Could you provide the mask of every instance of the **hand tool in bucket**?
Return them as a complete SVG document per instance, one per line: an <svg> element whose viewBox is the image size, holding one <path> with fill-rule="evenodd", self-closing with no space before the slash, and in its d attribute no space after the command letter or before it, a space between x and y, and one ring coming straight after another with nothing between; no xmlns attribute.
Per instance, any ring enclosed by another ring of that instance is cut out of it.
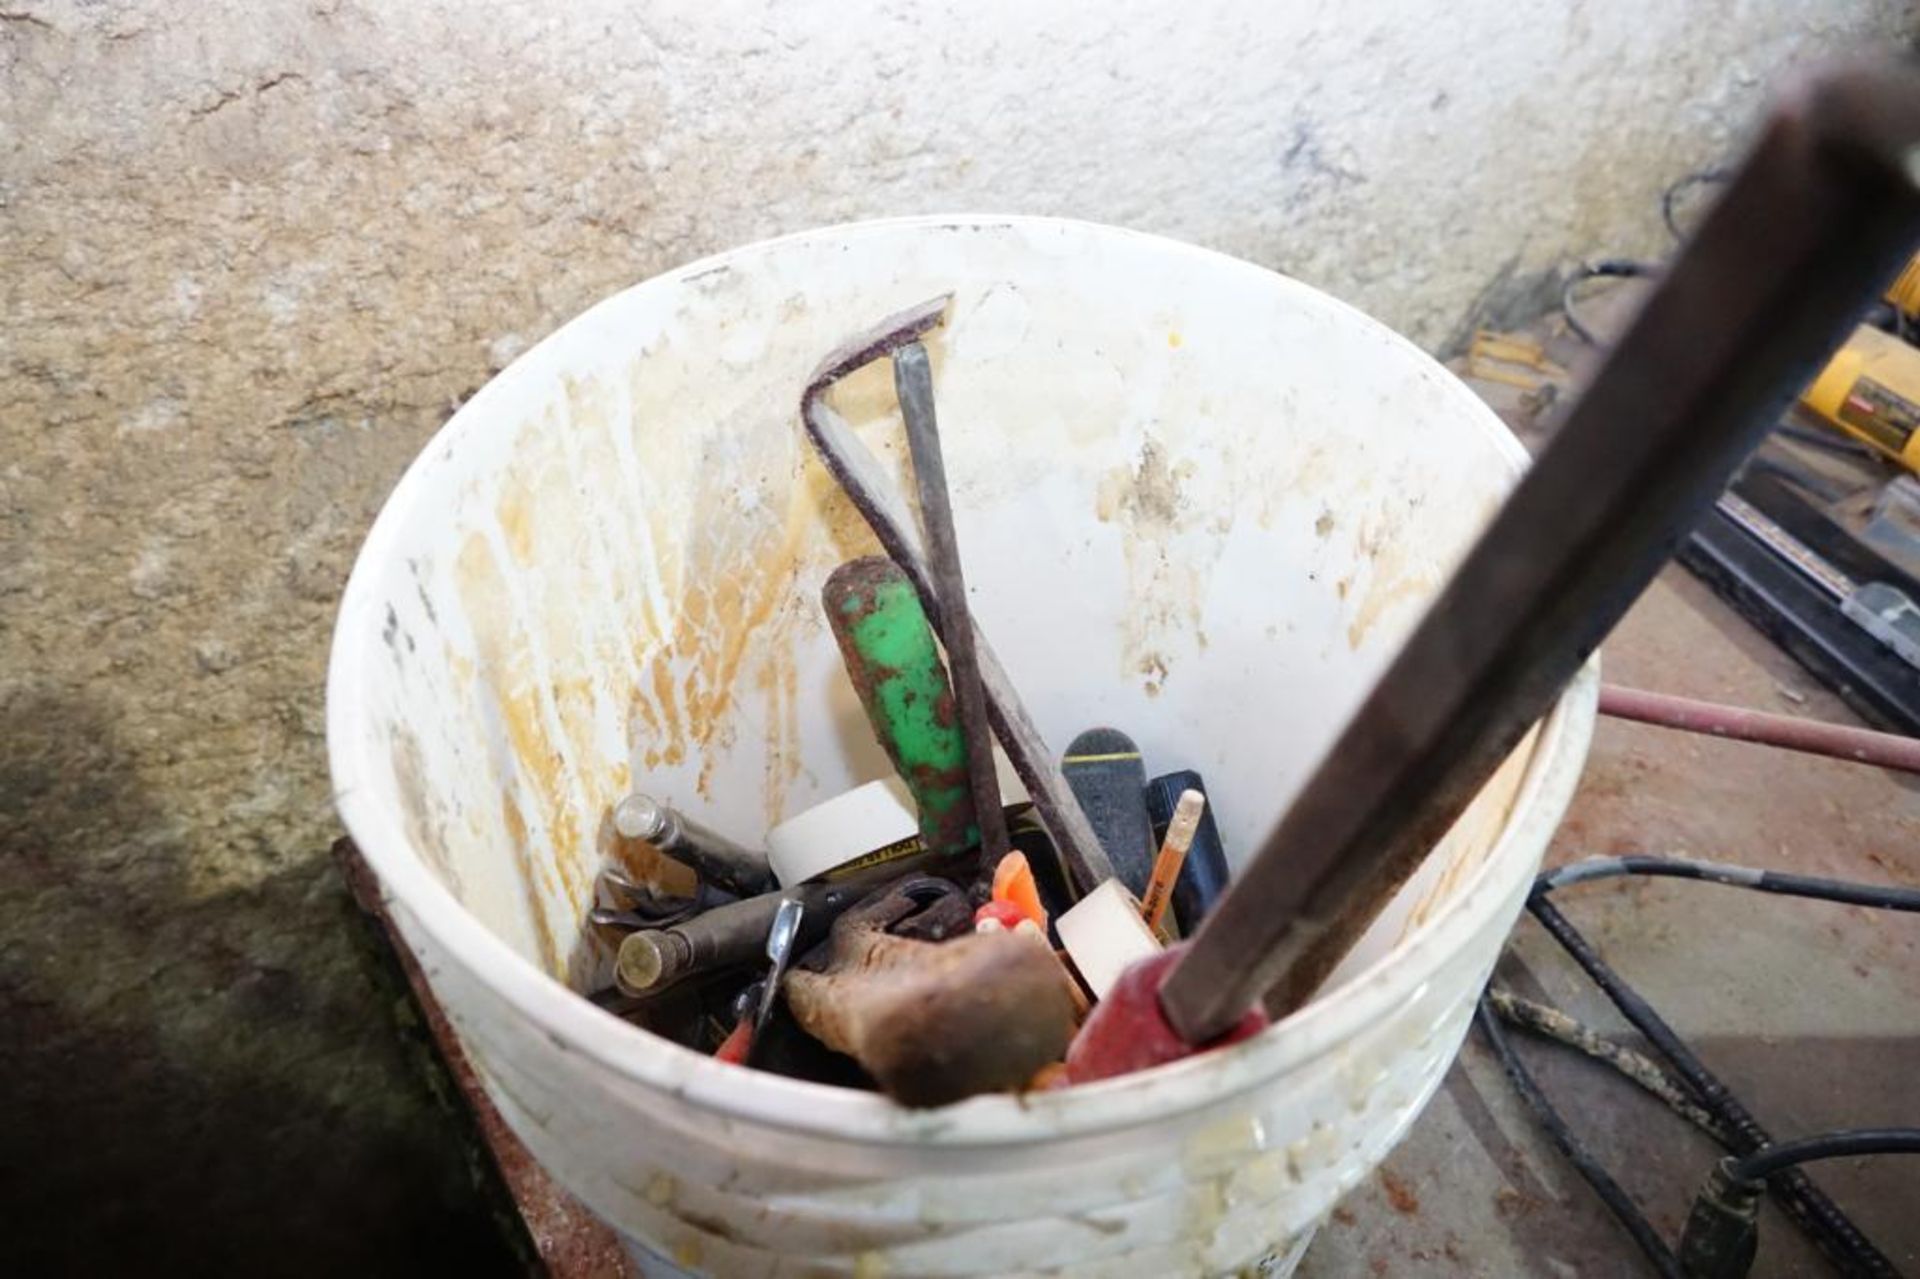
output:
<svg viewBox="0 0 1920 1279"><path fill-rule="evenodd" d="M950 298L941 296L891 316L829 353L810 378L800 406L803 425L826 467L865 519L889 557L907 574L956 666L966 641L955 642L962 631L970 631L986 714L1050 834L1077 890L1083 894L1112 875L1112 868L1045 743L986 638L971 618L960 582L956 553L950 564L933 565L895 488L847 421L826 402L825 393L836 382L877 359L898 354L940 323ZM908 353L895 375L910 433L922 441L911 445L917 467L927 455L925 440L932 430L931 395L924 357ZM936 484L934 474L922 474L923 512L931 523L950 519L942 470ZM924 496L930 488L938 491L933 510L925 510ZM952 552L950 527L935 550ZM976 737L962 710L962 729ZM956 686L965 677L955 669Z"/></svg>
<svg viewBox="0 0 1920 1279"><path fill-rule="evenodd" d="M891 361L915 478L935 595L946 602L948 626L939 633L947 651L956 708L966 754L966 766L983 856L988 865L996 865L1010 850L1010 838L1002 807L976 642L961 564L934 404L930 363L924 347L917 340L892 351Z"/></svg>
<svg viewBox="0 0 1920 1279"><path fill-rule="evenodd" d="M937 943L897 934L912 916L937 909L962 925L969 912L962 889L931 877L909 877L849 910L833 925L820 968L791 971L784 984L788 1006L800 1026L827 1046L854 1058L897 1101L915 1107L943 1106L978 1093L1018 1088L1064 1052L1074 1028L1074 1008L1057 962L1044 941L1010 933L969 933Z"/></svg>
<svg viewBox="0 0 1920 1279"><path fill-rule="evenodd" d="M1627 331L1564 411L1547 447L1520 482L1252 859L1189 944L1140 965L1097 1009L1071 1050L1068 1073L1080 1083L1188 1055L1236 1030L1259 1000L1276 1016L1301 1006L1656 574L1683 535L1920 241L1920 74L1905 64L1840 65L1807 76L1779 100L1721 199L1673 261Z"/></svg>
<svg viewBox="0 0 1920 1279"><path fill-rule="evenodd" d="M832 571L822 589L822 604L853 685L878 740L914 800L925 850L937 857L953 857L985 842L985 835L971 783L968 742L955 710L959 692L940 660L933 631L922 604L902 569L886 557L872 556L848 561ZM990 802L998 808L997 782Z"/></svg>

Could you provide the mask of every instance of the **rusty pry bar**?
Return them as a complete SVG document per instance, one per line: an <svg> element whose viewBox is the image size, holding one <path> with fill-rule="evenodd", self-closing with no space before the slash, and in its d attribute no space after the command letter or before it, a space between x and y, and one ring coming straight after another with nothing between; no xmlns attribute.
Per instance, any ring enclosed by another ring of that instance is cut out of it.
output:
<svg viewBox="0 0 1920 1279"><path fill-rule="evenodd" d="M826 467L875 534L885 552L906 573L936 629L948 635L947 617L914 524L896 489L849 423L827 403L823 392L849 373L922 337L940 322L951 297L944 295L888 317L827 355L810 378L801 402L802 424ZM1112 868L1049 750L987 639L975 621L973 635L988 716L1012 766L1025 785L1068 871L1066 878L1082 895L1113 875Z"/></svg>
<svg viewBox="0 0 1920 1279"><path fill-rule="evenodd" d="M935 411L930 365L925 347L916 340L892 351L895 390L902 411L919 500L922 527L936 596L943 602L944 613L936 625L947 654L952 688L965 745L968 777L985 864L996 866L1011 848L1001 799L969 606Z"/></svg>
<svg viewBox="0 0 1920 1279"><path fill-rule="evenodd" d="M1267 993L1269 1011L1285 1013L1306 1000L1666 562L1674 547L1920 239L1920 75L1907 65L1856 62L1804 77L1778 104L1720 200L1677 256L1627 331L1564 411L1548 443L1160 988L1160 1010L1186 1045L1206 1044Z"/></svg>

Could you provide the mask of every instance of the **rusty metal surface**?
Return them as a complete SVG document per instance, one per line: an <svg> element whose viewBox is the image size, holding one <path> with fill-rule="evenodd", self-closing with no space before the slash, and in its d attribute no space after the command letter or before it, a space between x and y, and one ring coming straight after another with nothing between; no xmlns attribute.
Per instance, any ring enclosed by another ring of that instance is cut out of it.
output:
<svg viewBox="0 0 1920 1279"><path fill-rule="evenodd" d="M480 1153L488 1170L507 1192L534 1251L540 1271L554 1279L646 1279L613 1231L552 1180L511 1132L483 1090L461 1044L412 955L393 927L374 877L350 838L336 840L332 854L358 905L379 927L405 976L415 1004L462 1105L471 1117L483 1148Z"/></svg>
<svg viewBox="0 0 1920 1279"><path fill-rule="evenodd" d="M968 781L982 850L990 865L996 865L1011 847L993 757L993 745L938 428L928 354L921 343L912 342L894 352L891 361L920 501L922 523L936 594L944 604L938 632L947 653L951 682L966 749Z"/></svg>
<svg viewBox="0 0 1920 1279"><path fill-rule="evenodd" d="M1265 992L1276 1014L1303 1003L1659 570L1685 529L1707 508L1776 416L1920 238L1920 199L1909 152L1920 139L1920 79L1910 67L1874 64L1825 71L1783 97L1723 196L1559 422L1552 438L1252 861L1235 881L1162 988L1162 1006L1188 1043L1205 1043Z"/></svg>

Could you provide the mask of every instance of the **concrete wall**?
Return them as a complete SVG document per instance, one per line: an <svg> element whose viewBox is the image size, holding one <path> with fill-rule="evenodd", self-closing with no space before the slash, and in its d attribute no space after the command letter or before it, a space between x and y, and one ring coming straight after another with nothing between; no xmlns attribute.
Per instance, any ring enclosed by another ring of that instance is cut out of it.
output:
<svg viewBox="0 0 1920 1279"><path fill-rule="evenodd" d="M0 13L0 958L1 1166L41 1168L16 1247L107 1247L114 1235L339 1260L392 1258L410 1226L461 1220L460 1169L391 1042L322 854L334 829L322 756L320 687L332 604L361 534L400 469L453 406L524 346L607 292L715 248L824 221L955 208L1070 214L1186 237L1299 274L1437 348L1482 309L1523 300L1573 256L1661 248L1655 204L1665 182L1723 152L1780 68L1820 53L1910 35L1906 6L1893 0L1689 0L1688 4L1459 0L1449 4L973 3L356 3L352 0L12 0ZM43 1224L87 1203L79 1229Z"/></svg>

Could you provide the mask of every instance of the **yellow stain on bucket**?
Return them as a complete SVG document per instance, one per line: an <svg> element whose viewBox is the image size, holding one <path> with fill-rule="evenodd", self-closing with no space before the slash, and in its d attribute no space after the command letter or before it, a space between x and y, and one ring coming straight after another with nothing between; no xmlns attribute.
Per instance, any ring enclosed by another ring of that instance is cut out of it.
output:
<svg viewBox="0 0 1920 1279"><path fill-rule="evenodd" d="M542 952L539 958L547 971L561 976L562 966L548 899L563 898L553 908L571 910L572 898L563 868L579 862L579 826L561 779L561 757L548 735L538 687L532 679L527 641L514 613L505 578L485 537L477 532L466 537L455 563L455 580L478 651L473 688L479 696L492 696L513 757L514 776L501 779L502 820L528 895L528 913ZM539 808L550 856L536 856L516 791Z"/></svg>
<svg viewBox="0 0 1920 1279"><path fill-rule="evenodd" d="M1407 573L1396 571L1396 566L1389 566L1386 572L1375 571L1347 629L1349 648L1358 649L1376 624L1400 605L1418 603L1428 599L1435 584L1434 575L1424 572Z"/></svg>
<svg viewBox="0 0 1920 1279"><path fill-rule="evenodd" d="M524 816L510 789L501 791L502 824L507 834L514 859L521 872L523 884L528 888L528 915L540 951L539 960L548 972L557 976L563 972L563 964L541 896L533 887L540 881L538 861L533 854Z"/></svg>
<svg viewBox="0 0 1920 1279"><path fill-rule="evenodd" d="M652 704L661 733L658 759L670 766L682 762L686 752L685 728L680 713L672 673L672 652L668 649L660 649L653 654L649 667L652 689Z"/></svg>
<svg viewBox="0 0 1920 1279"><path fill-rule="evenodd" d="M687 666L682 686L689 738L702 755L698 790L708 795L715 766L732 730L730 714L740 687L743 665L751 644L761 644L769 655L789 649L775 638L782 629L781 606L791 598L799 571L799 543L806 529L790 515L775 526L760 510L728 510L725 495L712 491L700 505L728 513L701 526L691 551L692 563L672 643Z"/></svg>
<svg viewBox="0 0 1920 1279"><path fill-rule="evenodd" d="M647 731L641 756L646 768L678 765L695 752L701 758L696 790L708 795L715 767L731 742L736 702L745 687L757 687L768 695L770 725L769 756L786 759L796 754L778 701L789 681L778 666L790 663L792 644L781 642L781 632L790 627L804 541L816 530L800 495L790 490L785 513L760 500L759 488L730 488L716 478L725 468L709 467L704 478L693 475L690 509L700 515L685 527L653 528L654 548L670 545L673 563L640 564L635 571L651 574L667 595L668 612L656 631L635 646L649 674L632 699L632 714ZM772 670L745 670L749 653L761 653Z"/></svg>
<svg viewBox="0 0 1920 1279"><path fill-rule="evenodd" d="M810 594L814 578L845 558L875 550L872 534L829 476L794 442L797 477L779 474L777 466L746 481L723 482L727 469L716 465L684 478L692 491L686 508L698 517L651 531L657 556L670 556L672 563L640 564L635 571L651 574L667 598L667 617L635 649L648 674L631 699L630 718L643 732L638 751L644 768L672 767L697 756L696 792L709 796L716 769L731 746L740 700L752 693L763 700L763 808L769 825L785 817L787 788L800 776L797 651L803 627L816 624ZM649 429L637 419L631 427L637 434Z"/></svg>
<svg viewBox="0 0 1920 1279"><path fill-rule="evenodd" d="M1347 627L1349 649L1358 649L1377 624L1391 614L1408 612L1407 606L1420 603L1430 597L1438 584L1438 575L1432 565L1414 558L1415 552L1402 546L1406 516L1393 504L1397 499L1389 497L1381 509L1362 519L1356 544L1359 556L1371 569L1364 591Z"/></svg>
<svg viewBox="0 0 1920 1279"><path fill-rule="evenodd" d="M597 526L580 512L600 506L581 499L595 485L617 485L616 466L605 437L610 395L598 380L566 379L559 394L519 422L514 441L515 467L502 474L492 504L502 555L480 530L469 534L455 560L455 583L476 645L479 686L492 694L511 754L517 807L528 836L527 863L535 870L536 913L561 952L571 946L601 852L597 816L613 803L616 778L600 764L599 722L602 697L627 661L623 635L591 624L602 614L573 607L582 595L602 587L608 553L596 540Z"/></svg>
<svg viewBox="0 0 1920 1279"><path fill-rule="evenodd" d="M532 523L527 495L519 487L508 487L502 493L496 505L496 518L508 548L516 562L524 566L532 562Z"/></svg>

